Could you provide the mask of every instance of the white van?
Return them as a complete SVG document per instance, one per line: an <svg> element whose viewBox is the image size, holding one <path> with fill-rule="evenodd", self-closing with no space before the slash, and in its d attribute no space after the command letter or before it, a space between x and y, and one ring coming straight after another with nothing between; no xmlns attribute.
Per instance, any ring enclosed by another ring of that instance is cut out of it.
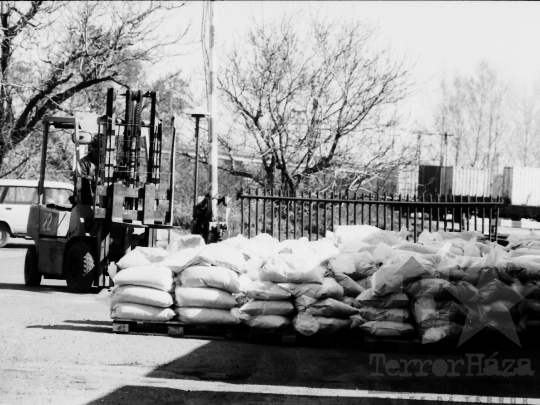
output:
<svg viewBox="0 0 540 405"><path fill-rule="evenodd" d="M0 248L4 246L8 243L11 236L16 237L25 237L27 232L27 228L30 206L38 203L38 180L32 180L0 179ZM73 185L69 183L48 181L45 181L44 188L44 198L45 204L69 204L68 198L73 194Z"/></svg>

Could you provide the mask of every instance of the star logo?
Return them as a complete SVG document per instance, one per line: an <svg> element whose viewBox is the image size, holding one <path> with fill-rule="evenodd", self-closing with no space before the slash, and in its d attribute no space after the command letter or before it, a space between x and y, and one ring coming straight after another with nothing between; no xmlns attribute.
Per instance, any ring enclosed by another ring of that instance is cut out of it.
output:
<svg viewBox="0 0 540 405"><path fill-rule="evenodd" d="M534 290L521 285L505 274L501 274L494 268L482 268L476 275L479 280L475 283L479 293L478 299L471 299L459 293L461 289L449 289L450 293L467 309L467 317L458 343L458 347L484 329L497 330L521 348L520 342L512 315L520 315L520 302Z"/></svg>
<svg viewBox="0 0 540 405"><path fill-rule="evenodd" d="M515 324L520 319L515 319L520 313L522 300L535 290L532 286L524 286L505 272L500 272L494 266L480 269L476 272L470 272L467 276L467 282L457 282L444 288L448 297L453 296L460 305L462 310L457 310L457 305L448 307L442 312L434 298L422 300L418 308L413 308L417 321L423 329L438 328L443 329L446 335L460 336L458 346L460 346L484 329L497 330L517 345L521 346ZM404 287L419 279L449 281L442 278L434 279L433 272L428 270L427 266L412 256L405 262L386 265L373 274L372 291L377 295L385 295L398 292L403 292ZM434 293L427 284L421 287L420 295L424 294L428 297ZM463 329L453 318L452 313L458 314L461 320L466 317ZM423 339L423 344L431 341ZM437 340L445 336L440 336Z"/></svg>

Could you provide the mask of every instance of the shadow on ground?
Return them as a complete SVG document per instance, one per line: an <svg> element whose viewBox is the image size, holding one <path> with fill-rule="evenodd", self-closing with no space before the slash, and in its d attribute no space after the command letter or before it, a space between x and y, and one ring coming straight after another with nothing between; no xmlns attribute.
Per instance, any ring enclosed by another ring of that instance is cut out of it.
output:
<svg viewBox="0 0 540 405"><path fill-rule="evenodd" d="M31 325L26 327L28 329L40 329L49 330L72 331L95 332L100 333L111 333L111 328L103 326L88 326L66 325Z"/></svg>
<svg viewBox="0 0 540 405"><path fill-rule="evenodd" d="M374 399L369 399L353 397L326 397L314 396L286 395L259 393L233 392L192 391L168 388L164 388L133 386L125 386L104 397L88 403L90 405L95 405L128 403L134 405L152 405L156 404L169 405L188 405L231 404L267 405L271 404L290 405L318 405L322 404L329 405L356 405L360 403L368 405L397 403L384 398ZM410 403L422 403L419 401L411 401Z"/></svg>
<svg viewBox="0 0 540 405"><path fill-rule="evenodd" d="M30 287L23 284L7 283L0 283L0 290L9 290L26 291L40 293L47 293L58 292L72 294L76 294L67 290L67 286L44 286ZM101 288L94 287L88 294L98 294ZM83 295L85 294L77 293L77 295Z"/></svg>
<svg viewBox="0 0 540 405"><path fill-rule="evenodd" d="M5 249L29 249L27 248L33 244L34 243L27 243L15 242L13 243L9 243L2 248Z"/></svg>
<svg viewBox="0 0 540 405"><path fill-rule="evenodd" d="M540 369L540 353L536 350L481 351L457 354L429 354L367 353L360 347L298 347L268 346L244 342L216 340L212 341L188 354L154 369L146 377L175 380L190 380L234 384L240 392L243 384L279 387L299 388L321 388L333 390L358 390L400 393L425 393L476 396L523 397L540 398L540 385L536 383ZM188 403L192 404L231 403L269 404L274 403L309 404L328 403L385 403L386 399L335 397L312 397L308 395L297 396L256 393L233 393L177 390L166 388L125 386L93 403L115 403L122 399L134 399L136 404L146 404L146 396L158 398L160 403ZM529 367L515 371L520 358L529 361ZM497 360L496 369L486 367L491 364L485 361ZM507 375L502 374L506 367L511 372Z"/></svg>

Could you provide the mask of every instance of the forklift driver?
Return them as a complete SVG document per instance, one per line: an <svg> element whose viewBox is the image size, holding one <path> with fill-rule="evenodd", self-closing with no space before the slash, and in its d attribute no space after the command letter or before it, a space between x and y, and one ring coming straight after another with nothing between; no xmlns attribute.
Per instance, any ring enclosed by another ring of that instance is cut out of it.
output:
<svg viewBox="0 0 540 405"><path fill-rule="evenodd" d="M89 145L89 150L86 156L80 159L79 162L81 173L80 191L81 193L81 204L86 205L93 205L93 196L96 190L96 167L98 163L98 138L96 134Z"/></svg>

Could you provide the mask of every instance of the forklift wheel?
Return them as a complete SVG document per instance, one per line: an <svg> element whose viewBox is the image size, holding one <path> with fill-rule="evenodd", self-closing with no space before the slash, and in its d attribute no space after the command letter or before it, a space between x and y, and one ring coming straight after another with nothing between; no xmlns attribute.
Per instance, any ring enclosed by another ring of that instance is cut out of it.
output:
<svg viewBox="0 0 540 405"><path fill-rule="evenodd" d="M24 269L24 277L25 285L30 286L39 286L41 282L42 276L38 270L38 259L36 250L36 246L29 246L26 253Z"/></svg>
<svg viewBox="0 0 540 405"><path fill-rule="evenodd" d="M87 243L81 242L75 242L69 249L64 261L64 274L66 278L68 291L78 293L89 293L92 287L95 270L95 260L92 251L94 250Z"/></svg>
<svg viewBox="0 0 540 405"><path fill-rule="evenodd" d="M10 239L10 234L8 226L4 223L0 223L0 248L4 247L9 241Z"/></svg>

